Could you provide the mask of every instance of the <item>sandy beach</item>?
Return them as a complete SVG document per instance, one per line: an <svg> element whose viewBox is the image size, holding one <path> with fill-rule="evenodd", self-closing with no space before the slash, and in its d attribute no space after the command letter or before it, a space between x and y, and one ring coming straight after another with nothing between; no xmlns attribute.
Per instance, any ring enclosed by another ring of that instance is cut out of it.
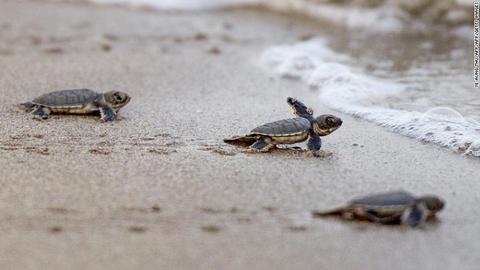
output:
<svg viewBox="0 0 480 270"><path fill-rule="evenodd" d="M302 83L272 76L258 62L261 52L272 45L293 42L318 31L328 34L337 30L333 26L292 16L252 10L235 10L197 13L133 10L117 7L100 7L87 4L21 0L0 2L0 185L0 269L371 269L477 269L480 264L479 158L466 157L435 145L425 144L391 132L374 124L329 110L319 102L318 92L306 89ZM269 154L249 154L222 142L223 138L247 132L259 124L292 116L285 100L287 96L293 96L312 106L317 114L331 113L343 118L344 124L340 129L323 140L323 150L332 156L321 158L305 158L303 151L279 150ZM439 222L417 229L341 222L337 220L312 218L310 211L338 206L361 194L403 188L416 194L436 194L448 201L446 209L439 214ZM123 119L114 123L100 123L96 117L54 115L46 122L35 121L14 105L54 89L88 88L104 91L115 89L127 92L134 98L120 113Z"/></svg>

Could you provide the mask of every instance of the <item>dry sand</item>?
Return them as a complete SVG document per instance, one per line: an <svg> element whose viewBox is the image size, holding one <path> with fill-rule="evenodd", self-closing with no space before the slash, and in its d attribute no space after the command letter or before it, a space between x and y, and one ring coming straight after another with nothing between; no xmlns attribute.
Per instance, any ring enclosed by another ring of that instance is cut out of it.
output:
<svg viewBox="0 0 480 270"><path fill-rule="evenodd" d="M344 127L324 139L324 150L333 153L328 159L304 158L300 152L280 151L265 155L244 154L220 141L224 137L243 133L263 122L292 116L284 97L295 96L314 106L316 112L330 112L318 103L317 93L306 91L300 83L274 78L259 66L259 55L267 46L289 42L319 29L317 24L295 18L248 10L197 14L140 11L75 4L55 4L36 1L1 1L0 6L0 89L1 93L0 114L0 269L376 269L477 269L480 264L480 184L479 180L480 162L431 145L426 145L392 133L366 122L343 115ZM447 207L440 215L440 222L421 229L406 229L312 219L309 211L338 205L355 195L400 188L418 193L435 193L447 200ZM130 92L134 99L121 113L123 121L103 125L94 117L56 116L41 123L15 108L14 104L52 90L80 87L103 90L118 89Z"/></svg>

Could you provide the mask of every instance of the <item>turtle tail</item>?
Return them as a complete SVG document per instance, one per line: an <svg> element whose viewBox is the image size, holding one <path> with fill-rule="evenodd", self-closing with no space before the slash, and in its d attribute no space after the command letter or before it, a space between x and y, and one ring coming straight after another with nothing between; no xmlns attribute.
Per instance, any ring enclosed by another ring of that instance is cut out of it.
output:
<svg viewBox="0 0 480 270"><path fill-rule="evenodd" d="M33 110L35 106L32 102L23 102L25 103L20 103L19 106L21 109L28 111L31 110Z"/></svg>
<svg viewBox="0 0 480 270"><path fill-rule="evenodd" d="M318 218L328 217L335 216L339 216L343 215L345 208L335 208L337 209L332 209L324 211L313 211L311 212L313 217Z"/></svg>
<svg viewBox="0 0 480 270"><path fill-rule="evenodd" d="M231 138L227 138L223 140L226 143L234 145L238 145L247 147L253 144L259 138L252 136L247 135L245 136L236 136Z"/></svg>

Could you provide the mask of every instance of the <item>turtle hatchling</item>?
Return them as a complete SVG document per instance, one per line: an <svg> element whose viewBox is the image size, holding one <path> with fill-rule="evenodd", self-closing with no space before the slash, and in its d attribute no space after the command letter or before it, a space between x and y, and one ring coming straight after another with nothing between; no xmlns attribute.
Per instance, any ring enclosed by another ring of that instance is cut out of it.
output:
<svg viewBox="0 0 480 270"><path fill-rule="evenodd" d="M259 152L268 152L278 144L294 144L308 140L307 145L310 154L316 156L320 156L321 141L320 136L325 136L330 134L339 128L342 124L342 120L336 116L330 115L321 115L315 118L313 115L313 110L294 98L288 97L287 102L292 108L294 112L298 117L294 118L281 120L274 122L265 124L253 129L250 133L243 136L237 136L232 138L224 139L224 142L231 144L248 146L252 151Z"/></svg>
<svg viewBox="0 0 480 270"><path fill-rule="evenodd" d="M107 122L114 121L117 117L118 111L127 104L128 104L131 98L128 94L117 91L112 91L104 93L98 93L92 90L86 89L74 89L72 90L61 90L42 95L31 101L20 104L26 109L32 111L34 119L41 120L47 119L51 113L76 114L89 114L99 112L102 121Z"/></svg>
<svg viewBox="0 0 480 270"><path fill-rule="evenodd" d="M422 224L428 219L435 217L436 213L443 209L445 205L444 201L436 196L430 195L416 197L409 193L404 191L393 191L395 192L378 193L355 199L349 202L347 206L323 212L313 212L313 217L323 217L336 216L351 220L364 220L376 223L385 224L401 224L415 227Z"/></svg>

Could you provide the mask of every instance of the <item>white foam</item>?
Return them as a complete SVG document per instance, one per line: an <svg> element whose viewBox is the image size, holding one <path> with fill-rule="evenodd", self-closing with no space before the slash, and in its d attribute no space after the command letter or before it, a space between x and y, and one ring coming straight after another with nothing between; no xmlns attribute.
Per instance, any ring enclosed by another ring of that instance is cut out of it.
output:
<svg viewBox="0 0 480 270"><path fill-rule="evenodd" d="M320 98L323 103L333 109L358 117L362 118L388 128L395 132L426 142L430 142L451 148L457 152L480 157L480 124L472 119L464 117L452 108L444 107L431 108L425 112L399 110L376 105L375 101L379 101L388 96L401 94L405 89L404 85L365 75L358 71L353 71L348 65L348 57L337 53L328 48L324 40L319 39L312 40L291 45L279 46L268 49L263 53L262 58L265 63L278 74L284 77L299 79L311 87L320 88Z"/></svg>

